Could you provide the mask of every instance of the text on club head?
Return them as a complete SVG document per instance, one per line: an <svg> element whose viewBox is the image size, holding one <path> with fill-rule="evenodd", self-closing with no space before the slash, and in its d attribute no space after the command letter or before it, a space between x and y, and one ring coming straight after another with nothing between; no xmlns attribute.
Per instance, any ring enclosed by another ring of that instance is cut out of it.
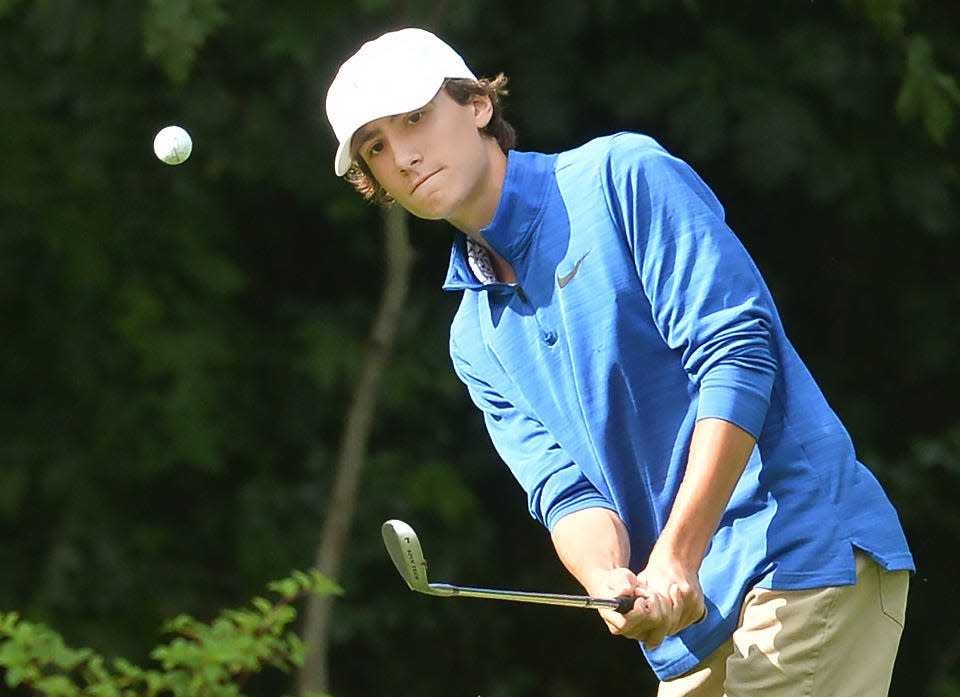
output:
<svg viewBox="0 0 960 697"><path fill-rule="evenodd" d="M410 548L410 537L405 537L403 538L405 545L405 550L408 562L408 568L410 569L415 580L419 581L420 579L418 565Z"/></svg>

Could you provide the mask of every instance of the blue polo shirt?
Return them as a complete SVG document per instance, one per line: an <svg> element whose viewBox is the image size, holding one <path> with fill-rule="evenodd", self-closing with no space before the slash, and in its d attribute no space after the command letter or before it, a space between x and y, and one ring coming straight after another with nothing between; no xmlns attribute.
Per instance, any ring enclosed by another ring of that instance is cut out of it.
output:
<svg viewBox="0 0 960 697"><path fill-rule="evenodd" d="M511 151L498 210L482 236L516 271L516 285L480 282L468 262L465 237L457 233L444 288L464 293L451 327L450 348L455 369L484 416L493 444L526 492L531 514L549 528L569 512L601 506L617 512L630 534L633 570L640 571L667 518L683 475L693 427L702 418L722 418L752 434L758 442L707 551L700 573L709 615L645 655L660 680L690 671L735 630L743 597L750 587L798 589L855 583L854 546L866 551L888 570L914 569L898 516L872 473L858 461L850 438L786 336L774 302L756 266L726 223L720 202L693 170L646 136L621 133L557 155Z"/></svg>

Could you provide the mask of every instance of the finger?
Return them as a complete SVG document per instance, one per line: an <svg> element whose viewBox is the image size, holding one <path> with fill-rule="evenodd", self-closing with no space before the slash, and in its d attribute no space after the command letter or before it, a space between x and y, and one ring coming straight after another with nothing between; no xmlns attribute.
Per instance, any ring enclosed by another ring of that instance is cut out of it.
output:
<svg viewBox="0 0 960 697"><path fill-rule="evenodd" d="M635 585L626 579L622 579L615 583L609 583L607 586L608 591L605 595L612 597L629 596L634 594Z"/></svg>
<svg viewBox="0 0 960 697"><path fill-rule="evenodd" d="M681 607L683 603L683 596L679 584L673 582L668 589L668 595L675 609Z"/></svg>
<svg viewBox="0 0 960 697"><path fill-rule="evenodd" d="M672 606L672 621L666 634L674 634L689 623L687 616L691 614L691 609L685 599L684 594L679 585L675 583L668 588L668 593Z"/></svg>
<svg viewBox="0 0 960 697"><path fill-rule="evenodd" d="M665 633L658 630L658 631L650 633L645 641L643 642L645 647L649 650L653 650L659 647L662 643L665 637Z"/></svg>
<svg viewBox="0 0 960 697"><path fill-rule="evenodd" d="M627 624L627 622L623 614L607 609L602 609L598 611L607 626L609 632L614 635L620 635Z"/></svg>
<svg viewBox="0 0 960 697"><path fill-rule="evenodd" d="M588 584L587 588L592 590L591 594L614 597L632 595L636 584L636 578L634 574L627 569L616 569L602 574L601 573L592 586Z"/></svg>
<svg viewBox="0 0 960 697"><path fill-rule="evenodd" d="M639 598L642 598L648 601L656 598L660 595L644 584L635 586L632 590L632 594Z"/></svg>
<svg viewBox="0 0 960 697"><path fill-rule="evenodd" d="M665 611L666 609L662 605L656 609L660 610L658 618L651 617L651 623L643 639L644 645L649 649L655 649L661 644L668 633L668 617Z"/></svg>
<svg viewBox="0 0 960 697"><path fill-rule="evenodd" d="M638 588L635 592L637 598L634 603L634 610L627 614L627 619L643 638L651 627L661 624L670 619L673 613L672 601L664 595L649 588Z"/></svg>
<svg viewBox="0 0 960 697"><path fill-rule="evenodd" d="M706 620L707 616L707 608L705 603L701 603L701 611L697 618L693 623L697 624L701 623Z"/></svg>
<svg viewBox="0 0 960 697"><path fill-rule="evenodd" d="M707 610L703 596L692 589L683 590L677 586L675 593L672 586L670 592L671 598L675 604L681 611L678 618L679 624L678 630L687 626L701 622L705 619Z"/></svg>
<svg viewBox="0 0 960 697"><path fill-rule="evenodd" d="M633 605L630 609L630 612L639 612L646 614L650 612L650 604L653 599L648 593L634 595L633 601Z"/></svg>

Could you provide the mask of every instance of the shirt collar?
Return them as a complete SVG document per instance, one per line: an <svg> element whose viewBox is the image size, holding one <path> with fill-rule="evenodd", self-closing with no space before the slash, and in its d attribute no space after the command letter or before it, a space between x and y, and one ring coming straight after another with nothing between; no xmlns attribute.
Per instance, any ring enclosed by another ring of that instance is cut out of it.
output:
<svg viewBox="0 0 960 697"><path fill-rule="evenodd" d="M497 209L490 224L479 232L489 246L515 268L522 264L533 232L540 221L547 193L553 180L556 155L509 151L506 172ZM460 232L456 232L446 279L443 287L447 290L458 290L481 287L485 279L479 279L470 264L466 236Z"/></svg>
<svg viewBox="0 0 960 697"><path fill-rule="evenodd" d="M511 151L508 156L507 168L498 206L491 223L479 232L492 249L513 265L518 261L528 246L531 233L540 219L546 195L554 175L555 155Z"/></svg>

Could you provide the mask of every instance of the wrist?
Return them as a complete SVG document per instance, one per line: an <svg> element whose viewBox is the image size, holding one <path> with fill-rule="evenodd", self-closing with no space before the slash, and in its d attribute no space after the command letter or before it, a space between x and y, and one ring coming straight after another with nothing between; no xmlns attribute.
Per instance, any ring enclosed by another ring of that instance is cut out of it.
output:
<svg viewBox="0 0 960 697"><path fill-rule="evenodd" d="M698 573L705 553L705 546L689 541L679 540L668 534L665 529L651 551L648 561L648 566L656 566L679 567L694 573Z"/></svg>

